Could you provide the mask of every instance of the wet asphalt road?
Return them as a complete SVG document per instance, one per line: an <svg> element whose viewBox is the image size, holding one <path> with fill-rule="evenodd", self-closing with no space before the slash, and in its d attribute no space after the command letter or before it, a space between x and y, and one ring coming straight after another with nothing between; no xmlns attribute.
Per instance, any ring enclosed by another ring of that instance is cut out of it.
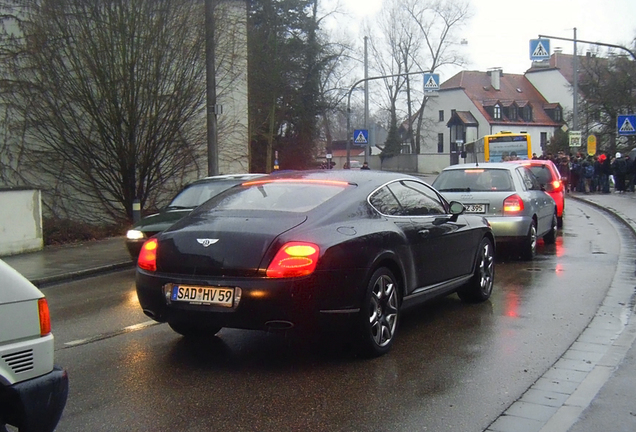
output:
<svg viewBox="0 0 636 432"><path fill-rule="evenodd" d="M558 359L590 321L609 287L626 231L597 210L580 202L568 200L564 227L555 246L540 245L536 261L522 262L498 256L494 293L490 301L477 305L465 305L454 294L410 311L403 317L397 341L388 355L372 360L357 358L345 343L335 340L319 340L226 329L206 343L189 343L176 334L165 324L156 325L141 313L134 293L134 272L129 270L43 289L49 300L56 339L56 361L68 369L71 385L68 403L57 430L62 431L376 431L482 431Z"/></svg>

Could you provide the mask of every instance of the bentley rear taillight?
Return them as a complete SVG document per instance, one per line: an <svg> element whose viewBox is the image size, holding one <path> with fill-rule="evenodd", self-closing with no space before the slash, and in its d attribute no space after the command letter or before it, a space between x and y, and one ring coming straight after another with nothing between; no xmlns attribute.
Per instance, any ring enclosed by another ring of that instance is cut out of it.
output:
<svg viewBox="0 0 636 432"><path fill-rule="evenodd" d="M311 274L314 270L317 264L319 253L319 247L315 244L304 242L289 242L282 246L273 259L266 272L267 277L276 278L284 278L304 276Z"/></svg>
<svg viewBox="0 0 636 432"><path fill-rule="evenodd" d="M157 250L158 244L157 239L151 238L143 244L138 259L138 266L142 269L150 271L156 271L156 264Z"/></svg>
<svg viewBox="0 0 636 432"><path fill-rule="evenodd" d="M508 197L504 200L503 206L504 214L509 213L518 213L524 210L524 206L523 202L520 196L515 194Z"/></svg>

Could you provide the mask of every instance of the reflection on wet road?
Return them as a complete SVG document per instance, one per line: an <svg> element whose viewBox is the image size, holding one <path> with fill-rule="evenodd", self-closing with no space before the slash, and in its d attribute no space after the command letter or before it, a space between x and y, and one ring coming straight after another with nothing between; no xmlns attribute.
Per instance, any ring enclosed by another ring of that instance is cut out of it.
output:
<svg viewBox="0 0 636 432"><path fill-rule="evenodd" d="M394 348L388 355L372 360L357 358L346 341L332 335L318 340L300 335L283 335L225 329L215 338L193 342L179 337L166 325L152 325L71 347L63 343L115 332L124 327L149 321L140 311L130 308L132 271L91 279L91 283L77 282L48 290L56 332L56 360L68 368L71 379L71 395L58 431L200 431L204 430L253 431L482 431L556 361L587 325L605 295L614 272L623 234L615 224L590 207L568 200L564 228L555 245L540 245L536 261L524 262L500 256L496 267L495 288L490 302L468 306L453 295L405 313Z"/></svg>

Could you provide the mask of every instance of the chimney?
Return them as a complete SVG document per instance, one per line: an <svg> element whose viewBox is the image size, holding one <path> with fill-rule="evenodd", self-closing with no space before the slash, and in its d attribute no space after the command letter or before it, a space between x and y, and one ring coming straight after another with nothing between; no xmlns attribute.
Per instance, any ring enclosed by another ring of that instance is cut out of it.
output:
<svg viewBox="0 0 636 432"><path fill-rule="evenodd" d="M491 79L491 84L493 88L493 89L499 91L500 89L501 68L494 68L490 71Z"/></svg>

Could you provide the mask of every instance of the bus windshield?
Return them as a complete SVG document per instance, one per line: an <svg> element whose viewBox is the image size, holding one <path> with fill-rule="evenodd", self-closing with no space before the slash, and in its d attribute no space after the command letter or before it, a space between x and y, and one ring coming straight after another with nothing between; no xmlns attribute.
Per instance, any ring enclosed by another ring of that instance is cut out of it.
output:
<svg viewBox="0 0 636 432"><path fill-rule="evenodd" d="M526 160L531 159L531 147L530 136L525 133L502 133L493 135L486 135L484 138L484 145L485 161L498 162L510 160Z"/></svg>

